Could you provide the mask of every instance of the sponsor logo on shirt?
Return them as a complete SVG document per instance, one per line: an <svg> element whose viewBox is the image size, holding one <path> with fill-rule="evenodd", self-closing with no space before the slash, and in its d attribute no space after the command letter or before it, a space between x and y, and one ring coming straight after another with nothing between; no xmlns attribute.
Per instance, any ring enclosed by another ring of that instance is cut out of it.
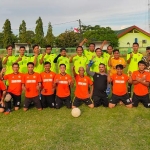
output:
<svg viewBox="0 0 150 150"><path fill-rule="evenodd" d="M21 80L11 80L11 83L21 83Z"/></svg>
<svg viewBox="0 0 150 150"><path fill-rule="evenodd" d="M82 82L78 82L78 85L87 85L87 83Z"/></svg>
<svg viewBox="0 0 150 150"><path fill-rule="evenodd" d="M60 84L68 84L68 81L59 81Z"/></svg>
<svg viewBox="0 0 150 150"><path fill-rule="evenodd" d="M27 80L26 83L36 83L36 80Z"/></svg>
<svg viewBox="0 0 150 150"><path fill-rule="evenodd" d="M43 79L43 82L52 82L54 80L52 79Z"/></svg>
<svg viewBox="0 0 150 150"><path fill-rule="evenodd" d="M115 80L115 83L125 83L125 81L123 80Z"/></svg>

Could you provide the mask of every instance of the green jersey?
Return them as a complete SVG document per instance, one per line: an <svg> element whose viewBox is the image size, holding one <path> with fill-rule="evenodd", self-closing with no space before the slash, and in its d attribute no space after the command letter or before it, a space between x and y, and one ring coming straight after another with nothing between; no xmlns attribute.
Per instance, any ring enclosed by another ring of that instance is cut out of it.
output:
<svg viewBox="0 0 150 150"><path fill-rule="evenodd" d="M25 54L22 58L19 54L19 56L16 56L16 61L20 56L22 59L22 60L18 62L20 70L19 68L19 71L21 73L27 73L28 72L27 67L27 63L30 62L30 57L25 56Z"/></svg>
<svg viewBox="0 0 150 150"><path fill-rule="evenodd" d="M9 56L5 65L2 66L6 68L6 70L5 75L13 73L12 66L12 64L16 61L16 57L14 56ZM4 58L3 56L2 62L5 60L6 56Z"/></svg>
<svg viewBox="0 0 150 150"><path fill-rule="evenodd" d="M60 56L57 61L58 68L60 64L65 64L66 66L66 73L70 75L71 74L70 65L69 58L68 57ZM60 74L60 69L59 72Z"/></svg>
<svg viewBox="0 0 150 150"><path fill-rule="evenodd" d="M56 54L51 54L53 53L49 54L46 54L44 57L44 62L48 61L49 62L51 63L51 71L55 72L56 74L56 64L53 62L56 57Z"/></svg>
<svg viewBox="0 0 150 150"><path fill-rule="evenodd" d="M92 68L92 71L98 73L99 71L99 64L102 63L106 65L107 67L107 62L106 58L102 57L104 56L98 57L96 56L93 60L94 62L91 68Z"/></svg>
<svg viewBox="0 0 150 150"><path fill-rule="evenodd" d="M77 75L78 73L79 67L84 67L85 71L86 69L86 67L89 62L87 58L88 57L82 56L84 55L80 56L76 55L78 56L73 57L73 63L75 67L75 71Z"/></svg>
<svg viewBox="0 0 150 150"><path fill-rule="evenodd" d="M87 50L85 50L83 51L85 56L87 57L88 61L90 61L94 55L95 56L97 55L95 54L97 53L93 52Z"/></svg>
<svg viewBox="0 0 150 150"><path fill-rule="evenodd" d="M40 73L44 71L44 65L42 64L40 64L40 59L42 58L42 54L39 54L37 58L37 61L35 66L34 67L34 72ZM32 56L30 60L32 62L34 62L35 56Z"/></svg>
<svg viewBox="0 0 150 150"><path fill-rule="evenodd" d="M106 63L107 67L107 70L110 70L110 66L109 68L108 63L110 56L111 55L106 52L105 53L104 51L103 56L106 60L107 64Z"/></svg>
<svg viewBox="0 0 150 150"><path fill-rule="evenodd" d="M128 73L130 70L131 72L139 70L138 69L138 63L141 59L142 61L143 55L142 54L138 52L138 53L135 54L136 53L130 52L132 53L128 53L127 56L127 60L130 58L130 54L133 54L132 58L131 59L128 69Z"/></svg>

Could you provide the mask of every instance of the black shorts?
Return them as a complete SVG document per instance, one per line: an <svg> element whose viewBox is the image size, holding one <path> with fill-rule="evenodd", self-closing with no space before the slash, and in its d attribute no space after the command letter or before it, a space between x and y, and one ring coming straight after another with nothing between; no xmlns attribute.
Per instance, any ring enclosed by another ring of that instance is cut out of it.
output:
<svg viewBox="0 0 150 150"><path fill-rule="evenodd" d="M128 94L127 93L124 95L120 96L113 94L112 95L112 96L109 103L114 104L120 103L118 102L121 101L126 105L128 105L132 104L132 103Z"/></svg>
<svg viewBox="0 0 150 150"><path fill-rule="evenodd" d="M20 107L21 101L21 95L16 95L12 93L8 93L12 96L13 102L13 106L16 107Z"/></svg>
<svg viewBox="0 0 150 150"><path fill-rule="evenodd" d="M98 107L102 105L105 107L108 107L109 101L107 94L106 95L100 96L93 95L92 98L92 99L94 103L94 107Z"/></svg>
<svg viewBox="0 0 150 150"><path fill-rule="evenodd" d="M33 102L37 109L38 107L38 109L42 108L41 103L39 97L40 96L36 96L36 97L29 98L25 97L24 104L24 108L29 108L29 105Z"/></svg>
<svg viewBox="0 0 150 150"><path fill-rule="evenodd" d="M0 108L6 108L4 107L3 107L0 103Z"/></svg>
<svg viewBox="0 0 150 150"><path fill-rule="evenodd" d="M89 105L93 104L93 102L91 98L81 99L77 97L74 97L72 104L72 106L78 107L83 103L87 104L85 105Z"/></svg>
<svg viewBox="0 0 150 150"><path fill-rule="evenodd" d="M41 93L41 100L42 108L50 107L51 108L55 108L55 95L54 94L52 95L42 95Z"/></svg>
<svg viewBox="0 0 150 150"><path fill-rule="evenodd" d="M143 96L139 96L134 93L133 92L132 103L134 107L137 107L139 102L140 102L145 106L143 107L150 108L150 105L149 94Z"/></svg>
<svg viewBox="0 0 150 150"><path fill-rule="evenodd" d="M59 109L60 108L65 104L67 108L71 108L71 96L65 97L60 97L56 96L55 103L56 101L56 109Z"/></svg>

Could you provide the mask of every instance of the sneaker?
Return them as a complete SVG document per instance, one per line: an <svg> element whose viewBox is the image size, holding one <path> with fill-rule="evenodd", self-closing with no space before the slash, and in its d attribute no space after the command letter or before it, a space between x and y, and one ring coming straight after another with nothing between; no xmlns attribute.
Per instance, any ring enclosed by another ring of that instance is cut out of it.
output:
<svg viewBox="0 0 150 150"><path fill-rule="evenodd" d="M10 113L10 109L8 109L3 113L6 115L8 115Z"/></svg>

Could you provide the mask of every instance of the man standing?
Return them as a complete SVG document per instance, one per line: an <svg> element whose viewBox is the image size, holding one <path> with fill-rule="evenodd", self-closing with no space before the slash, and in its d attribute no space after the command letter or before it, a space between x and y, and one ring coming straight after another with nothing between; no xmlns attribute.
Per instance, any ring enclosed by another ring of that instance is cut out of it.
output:
<svg viewBox="0 0 150 150"><path fill-rule="evenodd" d="M34 54L31 58L31 62L35 63L34 64L34 72L40 73L43 72L44 67L43 66L43 62L41 65L40 61L42 57L42 54L40 54L39 45L34 45L33 48L33 52Z"/></svg>
<svg viewBox="0 0 150 150"><path fill-rule="evenodd" d="M105 72L106 69L105 64L100 63L99 66L97 66L99 70L99 72L96 72L90 71L90 68L92 64L89 63L88 67L87 67L86 71L89 76L93 77L93 86L94 84L93 88L94 86L93 94L92 98L94 102L94 107L98 107L102 105L105 107L108 107L108 97L106 93L106 91L108 83L107 78L107 74Z"/></svg>
<svg viewBox="0 0 150 150"><path fill-rule="evenodd" d="M85 103L87 105L91 108L95 107L94 106L92 99L91 99L93 91L93 83L91 79L87 76L84 75L85 70L84 69L83 67L79 67L79 71L78 69L79 74L76 74L74 69L73 71L74 71L75 80L76 80L75 96L72 103L72 108L79 107L81 103ZM90 92L89 89L89 85L90 87Z"/></svg>
<svg viewBox="0 0 150 150"><path fill-rule="evenodd" d="M67 56L67 50L65 48L61 48L60 50L60 54L54 59L54 63L57 63L57 67L59 68L60 64L65 64L66 66L66 71L65 72L70 75L71 75L70 64L69 58ZM59 72L60 74L60 71L58 68Z"/></svg>
<svg viewBox="0 0 150 150"><path fill-rule="evenodd" d="M16 63L20 64L19 65L19 72L22 73L27 73L28 72L27 68L27 64L30 60L30 57L25 56L25 47L23 46L21 46L19 50L19 56L16 56Z"/></svg>
<svg viewBox="0 0 150 150"><path fill-rule="evenodd" d="M4 76L5 72L5 69L2 69L1 73L1 77L2 76L4 80L7 80L9 84L7 92L10 94L13 99L14 110L18 110L20 106L21 102L22 86L23 78L23 74L21 73L19 73L19 65L18 63L14 63L12 66L13 73L5 75ZM11 101L7 102L6 103L6 112L4 113L8 114L9 114L9 113L11 110Z"/></svg>
<svg viewBox="0 0 150 150"><path fill-rule="evenodd" d="M150 46L148 47L146 47L146 56L145 56L141 59L146 63L146 67L145 71L150 72Z"/></svg>
<svg viewBox="0 0 150 150"><path fill-rule="evenodd" d="M56 74L50 70L51 66L50 62L46 62L45 61L44 66L45 71L41 73L42 86L41 87L41 98L42 108L51 107L49 108L54 108L55 106L55 99L54 90L55 92L54 83L54 79Z"/></svg>
<svg viewBox="0 0 150 150"><path fill-rule="evenodd" d="M23 88L25 92L24 108L24 111L27 111L29 107L30 104L33 103L34 103L36 107L38 110L42 110L41 102L40 101L39 96L41 88L41 79L40 74L33 71L34 69L34 64L33 62L29 62L27 65L28 71L28 73L24 75L23 84Z"/></svg>
<svg viewBox="0 0 150 150"><path fill-rule="evenodd" d="M87 58L83 55L83 50L82 46L78 46L76 49L77 55L76 56L72 56L70 59L70 63L74 62L73 63L74 68L75 66L75 70L76 74L79 74L78 69L79 71L79 67L83 67L85 71L87 66L87 65L89 62Z"/></svg>
<svg viewBox="0 0 150 150"><path fill-rule="evenodd" d="M64 64L60 64L59 69L60 69L60 73L56 75L54 80L54 84L56 88L56 100L55 98L56 104L56 109L60 109L63 105L64 104L65 104L67 108L71 108L71 98L70 87L73 85L72 78L70 75L65 72L66 68L66 65Z"/></svg>
<svg viewBox="0 0 150 150"><path fill-rule="evenodd" d="M142 54L138 52L139 46L139 44L137 43L133 43L133 47L131 48L133 48L133 52L128 53L127 56L127 63L129 64L128 68L128 72L134 73L133 72L133 71L137 71L138 69L138 63L141 59L142 61L143 55ZM131 96L131 92L132 84L128 84L128 91L130 98Z"/></svg>
<svg viewBox="0 0 150 150"><path fill-rule="evenodd" d="M145 106L143 107L150 108L149 92L149 90L150 76L149 72L147 72L145 71L146 65L146 63L142 60L138 62L138 68L139 68L138 70L133 72L132 77L134 87L133 88L133 95L132 100L134 108L135 107L137 107L139 102L140 102Z"/></svg>
<svg viewBox="0 0 150 150"><path fill-rule="evenodd" d="M116 71L117 73L110 76L108 73L108 82L112 82L113 83L112 88L112 95L111 99L109 103L109 108L112 108L116 106L119 101L121 101L127 106L125 107L132 108L132 103L129 96L127 92L127 86L126 84L127 82L132 83L131 74L129 78L126 74L123 74L123 70L124 66L122 64L118 64L117 66L116 64Z"/></svg>
<svg viewBox="0 0 150 150"><path fill-rule="evenodd" d="M52 51L52 48L49 44L48 46L47 44L45 53L43 53L42 58L40 60L40 64L44 64L46 62L50 62L51 66L51 71L55 72L56 74L56 66L54 62L53 62L56 57L56 54L54 54L50 51Z"/></svg>

